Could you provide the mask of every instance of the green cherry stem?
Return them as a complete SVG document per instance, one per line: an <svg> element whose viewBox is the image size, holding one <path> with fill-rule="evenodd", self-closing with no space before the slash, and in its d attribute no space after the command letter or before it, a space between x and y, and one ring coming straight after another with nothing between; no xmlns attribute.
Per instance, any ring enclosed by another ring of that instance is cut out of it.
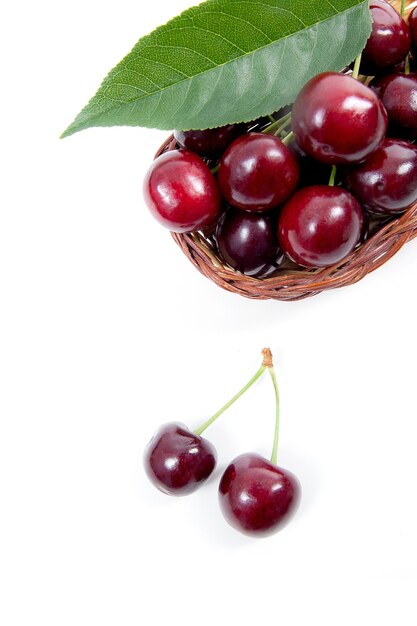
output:
<svg viewBox="0 0 417 626"><path fill-rule="evenodd" d="M200 435L221 415L249 389L262 375L272 362L272 356L269 349L265 348L262 352L264 358L261 366L254 375L243 388L210 418L206 421L198 428L194 430L195 435Z"/></svg>
<svg viewBox="0 0 417 626"><path fill-rule="evenodd" d="M406 4L406 0L402 0L401 3L401 16L404 17Z"/></svg>
<svg viewBox="0 0 417 626"><path fill-rule="evenodd" d="M287 121L280 125L276 131L274 132L275 136L279 136L287 127L291 125L292 121L292 120L291 116Z"/></svg>
<svg viewBox="0 0 417 626"><path fill-rule="evenodd" d="M405 75L409 75L410 73L410 55L407 55L405 62L405 69L404 71Z"/></svg>
<svg viewBox="0 0 417 626"><path fill-rule="evenodd" d="M276 403L276 411L275 426L273 446L272 450L271 459L271 463L275 465L277 464L277 456L279 436L280 418L280 400L278 384L273 366L272 365L269 367L269 371L273 384L275 393Z"/></svg>
<svg viewBox="0 0 417 626"><path fill-rule="evenodd" d="M355 62L352 75L353 78L358 79L360 66L361 62L362 53L356 58Z"/></svg>
<svg viewBox="0 0 417 626"><path fill-rule="evenodd" d="M291 118L292 114L288 112L288 114L277 120L272 123L265 128L261 131L262 133L267 134L275 133L276 130L280 128L283 124L288 125L286 124Z"/></svg>
<svg viewBox="0 0 417 626"><path fill-rule="evenodd" d="M329 182L329 186L331 186L331 187L335 185L336 176L337 172L337 167L334 165L333 164Z"/></svg>
<svg viewBox="0 0 417 626"><path fill-rule="evenodd" d="M295 137L295 135L293 131L292 131L282 139L282 142L287 146L292 142Z"/></svg>

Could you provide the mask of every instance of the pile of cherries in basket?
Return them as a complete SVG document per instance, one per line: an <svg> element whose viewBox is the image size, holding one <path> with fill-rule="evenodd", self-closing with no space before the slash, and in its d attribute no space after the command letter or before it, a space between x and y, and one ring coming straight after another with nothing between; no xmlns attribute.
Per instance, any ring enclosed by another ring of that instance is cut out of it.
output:
<svg viewBox="0 0 417 626"><path fill-rule="evenodd" d="M398 216L417 202L417 99L417 74L409 70L414 68L413 49L417 52L417 8L410 14L409 23L385 0L370 0L374 28L361 57L357 59L352 75L329 72L317 75L303 87L291 110L255 122L205 130L175 131L174 136L180 148L166 152L156 159L147 174L144 185L145 199L151 211L160 222L172 231L186 233L199 231L212 241L220 258L233 269L258 278L269 276L292 262L304 268L319 268L339 263L367 238L369 223Z"/></svg>

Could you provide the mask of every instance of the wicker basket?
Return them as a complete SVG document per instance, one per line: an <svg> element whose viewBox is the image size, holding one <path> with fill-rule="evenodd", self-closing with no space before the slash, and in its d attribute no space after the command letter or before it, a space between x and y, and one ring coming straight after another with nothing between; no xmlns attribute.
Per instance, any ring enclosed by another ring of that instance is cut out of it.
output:
<svg viewBox="0 0 417 626"><path fill-rule="evenodd" d="M282 268L270 277L262 279L247 276L236 271L224 264L217 254L214 240L200 233L184 234L172 233L172 237L195 267L203 274L225 290L253 299L271 299L287 301L297 301L318 294L323 291L354 284L385 263L406 243L417 236L417 204L398 217L387 220L380 220L374 225L367 240L340 263L325 268L310 270ZM172 135L161 147L156 156L178 147ZM417 4L417 0L407 4L407 15ZM392 4L400 11L401 0L393 0Z"/></svg>

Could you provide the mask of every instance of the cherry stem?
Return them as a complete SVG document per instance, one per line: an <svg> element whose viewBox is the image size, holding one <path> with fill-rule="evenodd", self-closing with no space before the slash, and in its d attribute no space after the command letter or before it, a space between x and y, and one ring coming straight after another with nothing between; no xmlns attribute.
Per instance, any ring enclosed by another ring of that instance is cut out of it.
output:
<svg viewBox="0 0 417 626"><path fill-rule="evenodd" d="M295 135L293 131L291 131L287 136L282 139L282 142L287 146L290 144L295 137Z"/></svg>
<svg viewBox="0 0 417 626"><path fill-rule="evenodd" d="M272 356L269 349L265 348L262 352L264 358L261 366L255 374L241 390L234 396L220 409L210 418L206 421L198 428L194 430L195 435L200 435L221 415L249 389L262 375L267 368L272 366Z"/></svg>
<svg viewBox="0 0 417 626"><path fill-rule="evenodd" d="M272 123L262 130L262 133L267 134L274 132L278 129L285 123L286 126L288 124L286 124L291 118L292 114L288 112L288 114L277 120L276 120Z"/></svg>
<svg viewBox="0 0 417 626"><path fill-rule="evenodd" d="M329 182L329 186L331 186L331 187L335 185L336 176L337 172L337 167L334 165L333 164Z"/></svg>
<svg viewBox="0 0 417 626"><path fill-rule="evenodd" d="M287 127L291 125L292 121L292 120L291 116L287 121L281 124L275 132L275 136L279 136Z"/></svg>
<svg viewBox="0 0 417 626"><path fill-rule="evenodd" d="M409 75L410 73L410 55L407 55L405 62L405 69L404 71L405 75Z"/></svg>
<svg viewBox="0 0 417 626"><path fill-rule="evenodd" d="M401 5L401 16L404 17L405 12L406 0L402 0Z"/></svg>
<svg viewBox="0 0 417 626"><path fill-rule="evenodd" d="M355 62L352 75L353 78L358 79L361 62L362 53L356 58Z"/></svg>
<svg viewBox="0 0 417 626"><path fill-rule="evenodd" d="M280 418L280 400L278 384L273 366L269 367L269 371L273 384L275 393L276 403L276 413L275 426L273 446L272 450L271 459L271 463L275 465L277 464L277 456L279 436Z"/></svg>

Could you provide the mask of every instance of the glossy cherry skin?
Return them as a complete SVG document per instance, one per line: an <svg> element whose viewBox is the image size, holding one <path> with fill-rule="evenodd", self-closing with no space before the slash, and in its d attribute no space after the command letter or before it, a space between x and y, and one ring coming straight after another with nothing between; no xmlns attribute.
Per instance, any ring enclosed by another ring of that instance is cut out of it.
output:
<svg viewBox="0 0 417 626"><path fill-rule="evenodd" d="M243 133L246 128L244 124L234 124L211 129L182 131L174 130L174 136L178 144L182 147L197 153L202 156L209 157L216 157L223 153L230 143L238 136Z"/></svg>
<svg viewBox="0 0 417 626"><path fill-rule="evenodd" d="M417 47L417 7L415 7L412 11L409 16L408 22L411 34L413 50L416 51Z"/></svg>
<svg viewBox="0 0 417 626"><path fill-rule="evenodd" d="M232 527L245 534L260 537L270 535L278 531L287 524L297 509L300 500L301 490L300 485L296 477L288 471L278 467L259 455L248 453L236 458L226 469L221 479L219 487L219 499L220 507L225 518Z"/></svg>
<svg viewBox="0 0 417 626"><path fill-rule="evenodd" d="M374 75L394 66L404 60L410 50L411 44L411 39L409 27L401 16L394 8L391 4L382 0L371 0L370 7L373 21L372 32L362 53L361 72L368 75Z"/></svg>
<svg viewBox="0 0 417 626"><path fill-rule="evenodd" d="M186 495L195 491L211 475L216 463L216 451L209 441L193 433L185 426L179 423L169 423L162 426L156 433L145 450L144 463L147 474L152 483L161 491L170 495Z"/></svg>
<svg viewBox="0 0 417 626"><path fill-rule="evenodd" d="M248 133L236 139L229 147L221 158L218 174L218 179L221 190L225 198L232 206L244 210L258 212L267 210L277 206L287 199L296 188L299 177L299 169L297 161L293 154L278 137L260 133Z"/></svg>
<svg viewBox="0 0 417 626"><path fill-rule="evenodd" d="M293 109L293 129L300 148L310 156L322 162L333 165L361 162L382 144L387 128L387 114L381 102L370 89L351 77L346 75L329 72L318 75L310 80L301 91L296 100Z"/></svg>
<svg viewBox="0 0 417 626"><path fill-rule="evenodd" d="M387 139L381 147L362 164L347 169L345 175L345 181L352 192L364 208L373 213L388 214L397 214L403 212L417 202L417 147L407 142L399 140Z"/></svg>
<svg viewBox="0 0 417 626"><path fill-rule="evenodd" d="M215 235L219 252L224 261L234 269L248 275L260 277L270 273L279 265L280 253L276 230L276 221L270 215L265 213L259 214L230 209L223 214L219 221Z"/></svg>
<svg viewBox="0 0 417 626"><path fill-rule="evenodd" d="M417 138L417 73L410 73L409 75L393 73L372 81L371 87L382 102L387 110L389 121L389 135L403 137L407 139L412 138Z"/></svg>
<svg viewBox="0 0 417 626"><path fill-rule="evenodd" d="M339 262L353 250L360 240L363 232L364 224L364 214L357 200L347 191L338 187L322 186L312 186L299 190L288 202L283 208L279 218L278 227L278 236L281 249L295 262L308 268L323 267Z"/></svg>
<svg viewBox="0 0 417 626"><path fill-rule="evenodd" d="M198 230L210 225L220 212L221 196L216 180L208 167L201 157L188 150L175 150L164 153L153 162L146 175L143 188L145 201L152 214L162 225L175 232L190 232Z"/></svg>

